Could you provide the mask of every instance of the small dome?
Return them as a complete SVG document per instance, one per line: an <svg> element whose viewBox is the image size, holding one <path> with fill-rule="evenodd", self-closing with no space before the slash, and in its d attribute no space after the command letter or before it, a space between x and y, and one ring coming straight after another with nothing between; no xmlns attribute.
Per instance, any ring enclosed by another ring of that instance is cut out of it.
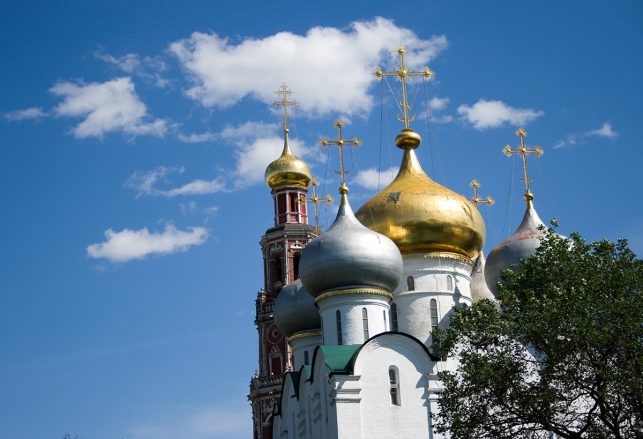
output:
<svg viewBox="0 0 643 439"><path fill-rule="evenodd" d="M545 235L545 230L540 230L539 227L544 225L533 206L532 202L528 199L527 208L521 223L514 233L508 238L499 244L495 246L489 254L484 271L486 282L490 290L496 295L497 293L497 284L501 279L500 275L501 271L509 268L513 265L518 266L524 258L525 259L532 255L540 245L541 241Z"/></svg>
<svg viewBox="0 0 643 439"><path fill-rule="evenodd" d="M472 299L474 303L480 300L485 299L496 301L495 297L489 289L485 279L484 271L485 267L485 257L483 252L481 251L474 265L471 276L471 287L470 285Z"/></svg>
<svg viewBox="0 0 643 439"><path fill-rule="evenodd" d="M474 259L483 247L486 231L484 222L477 208L463 196L435 182L426 175L417 158L414 150L420 143L419 135L409 130L403 130L396 140L399 147L404 149L404 155L399 172L393 181L358 210L355 216L367 227L392 239L403 254L412 253L451 253Z"/></svg>
<svg viewBox="0 0 643 439"><path fill-rule="evenodd" d="M302 253L300 261L300 276L305 286L315 298L329 290L357 288L369 288L391 292L396 288L401 280L403 267L401 255L395 244L388 238L365 227L356 219L346 197L347 188L343 185L342 199L335 221L325 233L308 243Z"/></svg>
<svg viewBox="0 0 643 439"><path fill-rule="evenodd" d="M288 135L289 131L286 129L284 132L284 146L283 151L280 157L271 163L270 163L265 172L265 178L266 182L271 189L287 186L293 186L307 188L310 184L312 180L312 174L306 162L294 155L290 149Z"/></svg>
<svg viewBox="0 0 643 439"><path fill-rule="evenodd" d="M273 308L275 322L282 333L289 337L298 332L316 330L321 329L321 318L317 308L315 307L313 298L310 294L303 286L301 281L298 279L283 288L278 295Z"/></svg>

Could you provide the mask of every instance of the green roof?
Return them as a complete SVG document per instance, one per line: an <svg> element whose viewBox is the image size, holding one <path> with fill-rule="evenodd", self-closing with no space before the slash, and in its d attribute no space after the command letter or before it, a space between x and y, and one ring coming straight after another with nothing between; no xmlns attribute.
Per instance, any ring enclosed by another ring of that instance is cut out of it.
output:
<svg viewBox="0 0 643 439"><path fill-rule="evenodd" d="M355 345L322 345L320 348L324 356L325 363L331 373L350 373L350 368L349 368L352 358L355 353L362 345L357 344Z"/></svg>

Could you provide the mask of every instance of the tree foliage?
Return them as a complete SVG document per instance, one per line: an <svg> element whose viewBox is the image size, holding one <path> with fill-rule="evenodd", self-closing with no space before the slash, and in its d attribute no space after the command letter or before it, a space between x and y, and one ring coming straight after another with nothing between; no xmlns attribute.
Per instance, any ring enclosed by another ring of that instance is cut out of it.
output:
<svg viewBox="0 0 643 439"><path fill-rule="evenodd" d="M549 438L553 435L564 438L643 438L643 261L637 259L624 240L616 242L603 241L587 244L578 234L566 239L550 230L535 254L525 261L519 270L504 271L498 294L500 306L487 300L481 301L468 308L456 308L449 329L437 331L434 347L460 360L458 373L444 372L440 375L445 389L439 401L438 431L449 432L452 438Z"/></svg>

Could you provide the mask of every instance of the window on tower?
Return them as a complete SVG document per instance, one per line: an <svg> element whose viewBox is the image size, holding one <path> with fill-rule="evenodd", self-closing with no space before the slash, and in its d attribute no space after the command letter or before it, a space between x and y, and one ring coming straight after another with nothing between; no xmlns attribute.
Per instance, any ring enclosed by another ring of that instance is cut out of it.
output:
<svg viewBox="0 0 643 439"><path fill-rule="evenodd" d="M341 314L339 310L337 310L336 313L336 322L337 338L337 342L338 346L343 344L342 333L342 327Z"/></svg>
<svg viewBox="0 0 643 439"><path fill-rule="evenodd" d="M393 303L390 308L391 312L391 331L398 331L398 324L397 307L395 303Z"/></svg>
<svg viewBox="0 0 643 439"><path fill-rule="evenodd" d="M391 404L399 406L401 405L400 389L399 380L399 372L396 366L390 366L388 371L389 375L390 390L390 394Z"/></svg>
<svg viewBox="0 0 643 439"><path fill-rule="evenodd" d="M362 308L362 319L363 327L364 341L368 340L369 338L368 316L368 312L366 308Z"/></svg>
<svg viewBox="0 0 643 439"><path fill-rule="evenodd" d="M436 329L438 326L438 315L437 300L435 299L431 299L430 304L430 317L432 330Z"/></svg>
<svg viewBox="0 0 643 439"><path fill-rule="evenodd" d="M447 290L452 291L453 291L453 278L451 275L447 275Z"/></svg>
<svg viewBox="0 0 643 439"><path fill-rule="evenodd" d="M298 279L299 277L299 269L300 253L294 253L293 256L293 267L294 279Z"/></svg>
<svg viewBox="0 0 643 439"><path fill-rule="evenodd" d="M415 290L415 285L414 278L412 275L407 277L407 287L408 291L412 291Z"/></svg>
<svg viewBox="0 0 643 439"><path fill-rule="evenodd" d="M308 351L304 351L304 365L309 365L309 353Z"/></svg>

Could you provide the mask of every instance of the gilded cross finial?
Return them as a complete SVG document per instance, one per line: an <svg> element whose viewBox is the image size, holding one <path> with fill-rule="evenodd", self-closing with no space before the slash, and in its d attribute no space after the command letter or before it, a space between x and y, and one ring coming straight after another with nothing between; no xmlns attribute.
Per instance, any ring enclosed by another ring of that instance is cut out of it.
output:
<svg viewBox="0 0 643 439"><path fill-rule="evenodd" d="M334 202L334 198L328 194L324 196L318 196L317 192L317 188L319 185L319 181L315 179L311 182L313 189L313 197L306 199L305 195L300 196L303 203L307 201L312 203L313 207L315 226L315 232L318 237L320 232L318 217L318 204L323 203L329 205Z"/></svg>
<svg viewBox="0 0 643 439"><path fill-rule="evenodd" d="M287 107L297 105L297 102L293 100L289 102L288 97L293 93L289 88L284 82L280 87L275 93L280 97L280 100L275 100L273 103L274 106L283 106L283 120L284 130L288 130L288 112Z"/></svg>
<svg viewBox="0 0 643 439"><path fill-rule="evenodd" d="M515 133L520 139L520 147L513 149L510 145L506 145L502 150L505 155L510 158L513 153L518 153L521 155L523 167L523 178L521 179L525 184L525 193L523 197L527 202L528 204L535 198L530 190L529 184L534 181L528 178L527 165L527 154L534 154L535 157L540 157L545 153L541 147L537 146L532 149L526 147L525 138L528 134L526 130L520 127Z"/></svg>
<svg viewBox="0 0 643 439"><path fill-rule="evenodd" d="M396 70L388 72L383 71L379 66L373 74L379 79L388 76L395 76L400 79L402 86L402 100L399 102L402 109L403 116L397 119L404 123L405 130L410 130L410 122L414 121L414 116L409 116L410 106L408 102L407 83L407 79L410 77L421 76L427 80L435 74L426 66L423 71L412 71L408 70L404 62L404 55L407 50L403 47L398 47L396 51L399 55L399 65Z"/></svg>
<svg viewBox="0 0 643 439"><path fill-rule="evenodd" d="M477 207L479 207L479 204L485 204L490 207L495 203L495 200L489 196L483 199L479 197L478 190L481 186L479 182L475 178L468 184L473 190L473 197L469 199Z"/></svg>
<svg viewBox="0 0 643 439"><path fill-rule="evenodd" d="M353 138L352 140L345 140L342 135L342 129L346 124L341 120L337 120L334 125L338 130L338 138L335 140L330 140L323 138L320 142L323 148L329 145L333 145L338 146L339 152L340 170L338 172L341 178L341 185L339 189L340 194L344 195L348 193L348 188L345 179L345 175L348 171L344 169L343 149L345 145L351 145L356 148L361 145L361 140L357 138Z"/></svg>

